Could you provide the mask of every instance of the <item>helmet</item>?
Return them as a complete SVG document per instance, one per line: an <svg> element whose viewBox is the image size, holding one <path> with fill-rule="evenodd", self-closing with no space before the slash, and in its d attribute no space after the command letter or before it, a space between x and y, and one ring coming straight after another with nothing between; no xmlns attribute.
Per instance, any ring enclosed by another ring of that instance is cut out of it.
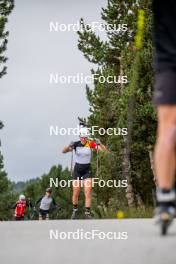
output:
<svg viewBox="0 0 176 264"><path fill-rule="evenodd" d="M51 189L50 187L45 190L47 191L45 192L52 193L52 187Z"/></svg>
<svg viewBox="0 0 176 264"><path fill-rule="evenodd" d="M19 200L22 201L26 200L25 196L22 194L19 196Z"/></svg>
<svg viewBox="0 0 176 264"><path fill-rule="evenodd" d="M82 137L88 138L90 135L90 130L89 129L85 127L81 127L79 132L79 136Z"/></svg>

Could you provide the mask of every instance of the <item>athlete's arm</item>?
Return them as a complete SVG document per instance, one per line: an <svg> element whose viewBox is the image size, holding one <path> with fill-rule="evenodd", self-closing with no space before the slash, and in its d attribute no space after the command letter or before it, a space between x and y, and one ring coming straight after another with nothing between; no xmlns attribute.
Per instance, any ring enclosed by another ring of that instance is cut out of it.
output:
<svg viewBox="0 0 176 264"><path fill-rule="evenodd" d="M55 206L57 206L56 202L54 198L52 198L52 204Z"/></svg>
<svg viewBox="0 0 176 264"><path fill-rule="evenodd" d="M101 144L99 145L98 146L98 150L101 151L105 151L109 152L110 151L106 148L107 147L102 144Z"/></svg>
<svg viewBox="0 0 176 264"><path fill-rule="evenodd" d="M36 202L35 205L37 205L40 201L41 203L41 201L43 197L44 196L40 197Z"/></svg>
<svg viewBox="0 0 176 264"><path fill-rule="evenodd" d="M17 205L17 203L16 203L12 205L11 208L11 209L15 209Z"/></svg>
<svg viewBox="0 0 176 264"><path fill-rule="evenodd" d="M72 152L74 148L75 144L76 143L72 142L69 144L69 146L64 147L63 151L62 149L62 153L65 153Z"/></svg>
<svg viewBox="0 0 176 264"><path fill-rule="evenodd" d="M60 208L59 203L58 205L53 197L52 199L52 204L54 208L54 209L61 210L61 206Z"/></svg>
<svg viewBox="0 0 176 264"><path fill-rule="evenodd" d="M105 146L101 143L99 139L96 139L96 141L94 141L91 143L91 147L95 149L98 149L98 151L103 151L106 152L104 151L109 152L109 150L105 147L107 146Z"/></svg>
<svg viewBox="0 0 176 264"><path fill-rule="evenodd" d="M72 151L74 149L69 146L67 146L63 148L62 153L67 153Z"/></svg>

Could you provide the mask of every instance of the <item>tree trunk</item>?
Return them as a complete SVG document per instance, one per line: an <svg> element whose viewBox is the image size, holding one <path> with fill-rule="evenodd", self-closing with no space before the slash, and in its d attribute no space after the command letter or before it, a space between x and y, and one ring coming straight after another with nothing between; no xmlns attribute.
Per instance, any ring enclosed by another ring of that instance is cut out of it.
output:
<svg viewBox="0 0 176 264"><path fill-rule="evenodd" d="M129 207L134 207L135 205L134 193L133 188L131 181L131 165L130 160L131 146L132 138L131 133L132 135L133 119L133 113L135 100L135 96L136 95L132 94L129 99L128 111L127 120L127 125L128 133L124 140L125 142L125 146L123 155L122 170L122 176L127 180L128 184L126 191L126 197L128 204Z"/></svg>
<svg viewBox="0 0 176 264"><path fill-rule="evenodd" d="M155 171L154 166L154 160L153 153L152 149L149 150L149 154L151 169L153 173L154 178L153 179L156 187L157 185L157 180ZM153 205L156 207L156 188L154 188L153 187L152 192Z"/></svg>
<svg viewBox="0 0 176 264"><path fill-rule="evenodd" d="M156 182L156 176L154 166L154 162L153 151L151 150L149 150L149 155L150 161L151 169L153 173L154 179L155 184Z"/></svg>

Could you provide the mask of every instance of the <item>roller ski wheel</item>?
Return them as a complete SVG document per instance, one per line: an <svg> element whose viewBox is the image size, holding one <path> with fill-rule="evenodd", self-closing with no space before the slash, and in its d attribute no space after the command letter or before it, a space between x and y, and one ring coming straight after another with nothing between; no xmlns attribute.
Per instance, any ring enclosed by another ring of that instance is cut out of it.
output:
<svg viewBox="0 0 176 264"><path fill-rule="evenodd" d="M78 219L78 210L77 209L73 209L71 217L71 220L75 220Z"/></svg>
<svg viewBox="0 0 176 264"><path fill-rule="evenodd" d="M91 212L90 211L86 211L85 214L85 219L90 219L88 220L92 219Z"/></svg>
<svg viewBox="0 0 176 264"><path fill-rule="evenodd" d="M161 235L164 236L166 235L169 227L173 221L173 220L175 216L175 208L173 207L160 207L156 209L156 213L155 217L156 219L156 223L160 225L161 231Z"/></svg>
<svg viewBox="0 0 176 264"><path fill-rule="evenodd" d="M164 211L161 215L161 235L164 236L167 234L168 228L171 224L173 220L173 218L169 213L165 212Z"/></svg>

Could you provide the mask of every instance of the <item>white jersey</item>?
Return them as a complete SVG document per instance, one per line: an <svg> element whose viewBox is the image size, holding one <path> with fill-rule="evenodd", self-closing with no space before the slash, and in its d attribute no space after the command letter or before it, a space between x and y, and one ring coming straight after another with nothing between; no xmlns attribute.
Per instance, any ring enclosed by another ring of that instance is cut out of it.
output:
<svg viewBox="0 0 176 264"><path fill-rule="evenodd" d="M41 198L40 209L45 210L49 210L52 202L53 202L53 198L51 197L43 196L42 200Z"/></svg>
<svg viewBox="0 0 176 264"><path fill-rule="evenodd" d="M71 146L75 151L75 162L79 164L90 164L91 162L92 153L92 149L95 149L97 146L95 142L93 141L89 141L84 145L80 142L82 141L76 141L78 142L74 142L70 144L70 148Z"/></svg>

